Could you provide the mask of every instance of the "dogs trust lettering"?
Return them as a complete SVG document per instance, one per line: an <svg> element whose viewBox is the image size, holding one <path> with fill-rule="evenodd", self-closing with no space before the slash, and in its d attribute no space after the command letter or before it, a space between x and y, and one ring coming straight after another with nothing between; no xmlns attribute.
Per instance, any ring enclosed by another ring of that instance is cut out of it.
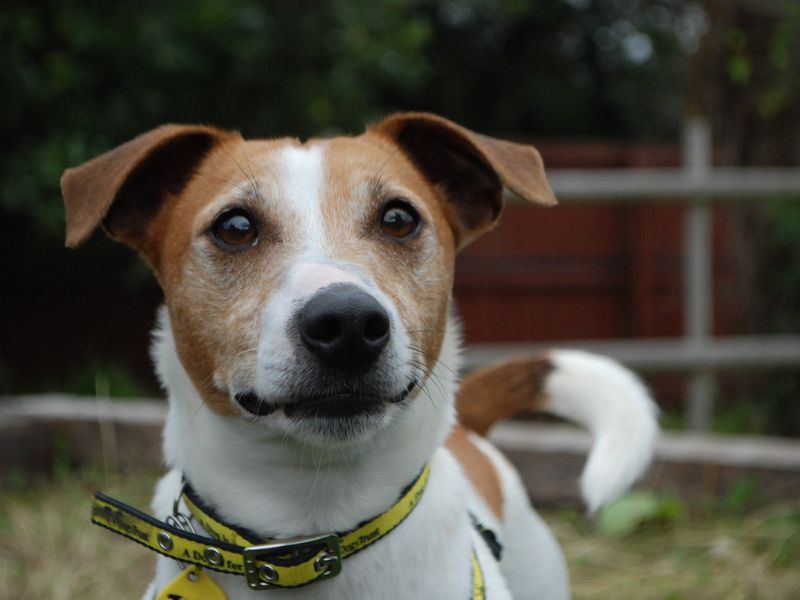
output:
<svg viewBox="0 0 800 600"><path fill-rule="evenodd" d="M348 554L353 553L360 549L367 544L381 535L380 530L377 528L369 532L358 536L357 540L351 543L342 545L342 550Z"/></svg>
<svg viewBox="0 0 800 600"><path fill-rule="evenodd" d="M145 542L149 541L149 533L137 527L136 522L128 518L126 514L109 506L93 506L92 517L102 522L107 526L120 532L129 537Z"/></svg>
<svg viewBox="0 0 800 600"><path fill-rule="evenodd" d="M182 558L193 563L203 563L208 566L216 569L219 565L210 561L204 553L196 550L187 550L182 551L181 558ZM226 559L224 565L227 571L243 572L243 568L242 564L238 564Z"/></svg>

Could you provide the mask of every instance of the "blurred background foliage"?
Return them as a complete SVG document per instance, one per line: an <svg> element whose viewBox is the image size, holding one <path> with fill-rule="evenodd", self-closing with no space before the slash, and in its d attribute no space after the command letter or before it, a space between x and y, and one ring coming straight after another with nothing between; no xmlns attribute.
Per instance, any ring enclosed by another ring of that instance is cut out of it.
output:
<svg viewBox="0 0 800 600"><path fill-rule="evenodd" d="M240 130L245 136L314 135L361 131L365 124L395 110L431 110L484 132L519 138L566 137L677 141L686 114L702 114L712 119L725 164L800 164L800 2L773 0L507 0L318 0L310 3L257 0L142 1L138 2L7 0L0 9L0 135L7 150L0 165L0 249L7 258L0 268L0 305L9 335L0 352L0 393L90 387L97 371L124 393L153 393L155 381L126 381L113 331L90 348L81 346L84 333L112 302L126 311L132 292L156 304L161 293L132 252L97 236L78 254L63 250L63 216L58 182L62 171L164 122L203 122ZM741 222L754 241L749 267L758 296L752 307L754 330L796 332L800 326L800 210L788 203L744 208ZM84 317L60 318L52 306L86 303L87 289L106 300L83 306ZM129 319L138 330L150 317L132 302ZM88 356L78 370L70 361L52 361L57 356ZM61 343L47 335L55 326L66 332ZM139 379L150 367L133 366Z"/></svg>
<svg viewBox="0 0 800 600"><path fill-rule="evenodd" d="M697 46L705 19L696 4L672 0L536 0L491 1L325 0L311 3L247 0L205 0L166 2L152 0L140 2L6 2L0 14L0 82L5 89L0 126L5 144L14 149L2 163L3 209L33 217L38 224L60 235L63 221L58 184L61 171L163 122L204 122L241 130L247 136L308 135L361 130L366 123L396 109L436 110L480 130L523 135L644 136L675 137L680 123L685 55Z"/></svg>

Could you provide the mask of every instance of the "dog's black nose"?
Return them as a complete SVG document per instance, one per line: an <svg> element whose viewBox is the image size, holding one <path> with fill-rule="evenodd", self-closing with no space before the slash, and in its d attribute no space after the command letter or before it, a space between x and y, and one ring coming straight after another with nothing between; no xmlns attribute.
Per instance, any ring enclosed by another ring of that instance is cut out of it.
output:
<svg viewBox="0 0 800 600"><path fill-rule="evenodd" d="M355 285L342 283L329 286L316 293L301 309L298 316L300 333L303 344L325 364L349 373L356 372L369 366L377 357L388 342L390 335L390 321L386 310L370 295Z"/></svg>

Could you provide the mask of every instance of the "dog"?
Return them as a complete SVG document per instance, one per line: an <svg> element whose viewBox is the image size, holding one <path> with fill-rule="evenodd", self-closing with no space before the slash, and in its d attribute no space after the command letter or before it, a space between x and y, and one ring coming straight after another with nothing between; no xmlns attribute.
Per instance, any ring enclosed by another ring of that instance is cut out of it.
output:
<svg viewBox="0 0 800 600"><path fill-rule="evenodd" d="M568 574L558 543L532 507L517 473L483 436L497 420L536 409L574 420L596 436L580 485L591 512L621 493L647 468L658 429L655 407L645 387L626 369L606 358L563 349L490 367L466 379L458 395L460 329L451 297L456 252L496 223L502 211L504 186L534 205L555 205L539 153L532 147L481 135L434 114L398 113L370 126L361 136L324 139L244 140L239 134L207 126L166 124L64 173L61 182L66 211L66 245L76 248L101 224L112 237L136 248L153 269L165 295L154 340L153 358L170 403L162 441L169 472L157 485L150 517L99 494L93 514L95 522L162 553L145 598L319 598L568 599Z"/></svg>

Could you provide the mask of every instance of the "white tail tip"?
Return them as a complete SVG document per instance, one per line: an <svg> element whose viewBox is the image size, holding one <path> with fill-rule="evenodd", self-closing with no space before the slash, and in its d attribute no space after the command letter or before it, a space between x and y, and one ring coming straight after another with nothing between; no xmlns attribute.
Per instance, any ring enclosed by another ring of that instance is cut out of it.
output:
<svg viewBox="0 0 800 600"><path fill-rule="evenodd" d="M546 410L583 426L593 434L594 442L581 477L581 491L590 512L615 499L631 486L644 472L650 463L658 433L658 410L646 387L632 372L609 358L577 350L557 350L550 353L554 368L547 378L545 389L548 399Z"/></svg>

